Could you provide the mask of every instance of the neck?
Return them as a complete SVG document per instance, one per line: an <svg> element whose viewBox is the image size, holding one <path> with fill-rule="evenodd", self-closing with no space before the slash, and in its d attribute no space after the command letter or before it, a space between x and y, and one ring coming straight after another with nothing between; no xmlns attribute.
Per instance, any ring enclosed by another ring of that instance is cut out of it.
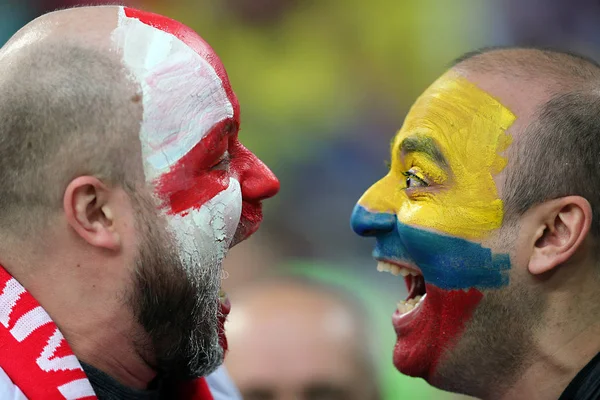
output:
<svg viewBox="0 0 600 400"><path fill-rule="evenodd" d="M541 349L538 359L523 373L521 378L509 390L497 398L504 400L523 398L534 400L557 399L577 374L600 350L598 339L600 335L600 322L591 325L586 329L576 334L559 346L540 345L540 349L546 347L545 351Z"/></svg>
<svg viewBox="0 0 600 400"><path fill-rule="evenodd" d="M82 330L80 326L58 325L78 359L104 372L125 386L134 389L146 389L157 374L145 360L144 355L139 352L132 341L132 329L120 329L116 318L98 318L95 323L87 325Z"/></svg>
<svg viewBox="0 0 600 400"><path fill-rule="evenodd" d="M94 277L81 271L86 268L80 264L75 264L77 273L69 274L69 268L64 264L59 268L36 268L35 273L18 273L18 268L6 268L34 297L51 317L59 328L78 359L106 373L124 385L136 389L146 389L156 374L139 350L143 343L144 333L135 320L131 308L120 293L125 293L125 288L116 288L108 283L107 277ZM142 343L136 342L134 338L142 338Z"/></svg>
<svg viewBox="0 0 600 400"><path fill-rule="evenodd" d="M560 306L553 307L546 312L547 316L538 333L535 348L526 370L520 374L520 378L505 393L490 396L491 399L497 399L506 400L518 398L524 398L535 400L558 399L567 386L600 350L600 322L597 322L598 309L595 296L589 296L587 301L581 301L587 296L583 295L571 296L577 291L570 291L557 294L551 304ZM586 293L583 289L580 293Z"/></svg>

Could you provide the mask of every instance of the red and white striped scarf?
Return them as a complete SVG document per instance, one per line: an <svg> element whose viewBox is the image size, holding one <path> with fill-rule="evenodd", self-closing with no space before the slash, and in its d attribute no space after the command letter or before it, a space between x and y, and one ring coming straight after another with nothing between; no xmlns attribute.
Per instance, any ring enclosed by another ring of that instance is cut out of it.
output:
<svg viewBox="0 0 600 400"><path fill-rule="evenodd" d="M78 360L56 325L47 313L26 289L4 269L0 265L0 367L10 379L23 393L29 400L70 400L83 399L88 400L97 399L90 383ZM184 384L174 398L194 400L213 400L211 393L204 377Z"/></svg>

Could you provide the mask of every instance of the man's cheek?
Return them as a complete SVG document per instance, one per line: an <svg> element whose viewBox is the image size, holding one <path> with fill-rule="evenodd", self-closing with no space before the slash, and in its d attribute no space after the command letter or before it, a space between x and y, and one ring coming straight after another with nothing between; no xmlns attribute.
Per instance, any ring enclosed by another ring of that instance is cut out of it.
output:
<svg viewBox="0 0 600 400"><path fill-rule="evenodd" d="M180 176L176 175L178 170L174 168L170 173L163 175L160 180L156 182L155 186L160 198L165 202L164 206L169 214L179 214L184 215L194 210L198 210L205 206L209 206L209 202L223 192L227 192L230 179L226 171L222 170L218 170L205 172L197 175L185 170Z"/></svg>
<svg viewBox="0 0 600 400"><path fill-rule="evenodd" d="M214 126L209 134L198 143L185 155L174 163L168 165L167 171L155 180L155 188L160 198L164 201L169 213L174 214L185 214L191 209L198 209L219 193L227 189L229 182L229 174L226 170L212 168L227 149L227 140L221 137L220 132L227 121L221 121Z"/></svg>
<svg viewBox="0 0 600 400"><path fill-rule="evenodd" d="M461 238L430 231L403 224L398 222L398 232L410 254L411 258L421 270L426 282L444 290L463 289L467 290L472 288L485 289L499 288L508 284L508 274L511 266L509 254L497 254L478 243L469 241Z"/></svg>
<svg viewBox="0 0 600 400"><path fill-rule="evenodd" d="M228 187L206 202L200 207L191 209L184 215L169 215L169 225L175 235L183 261L190 267L198 267L190 264L212 265L217 261L221 261L225 256L240 220L242 202L240 186L237 180L230 177Z"/></svg>
<svg viewBox="0 0 600 400"><path fill-rule="evenodd" d="M484 296L482 292L476 289L472 288L468 290L444 290L432 285L426 285L428 307L436 314L435 321L438 321L437 332L435 339L429 346L430 356L432 361L431 366L431 374L433 375L439 363L444 357L447 351L451 351L452 349L460 339L472 318L474 313Z"/></svg>

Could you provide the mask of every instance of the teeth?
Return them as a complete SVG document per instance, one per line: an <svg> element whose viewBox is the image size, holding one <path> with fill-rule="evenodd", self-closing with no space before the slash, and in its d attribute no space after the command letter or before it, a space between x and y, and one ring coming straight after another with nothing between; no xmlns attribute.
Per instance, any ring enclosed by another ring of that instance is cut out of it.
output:
<svg viewBox="0 0 600 400"><path fill-rule="evenodd" d="M377 270L380 272L389 271L387 272L391 271L392 264L387 263L383 262L378 262L377 266Z"/></svg>
<svg viewBox="0 0 600 400"><path fill-rule="evenodd" d="M415 305L405 301L402 301L397 304L397 308L400 313L401 314L405 314L413 310L415 306L413 306Z"/></svg>
<svg viewBox="0 0 600 400"><path fill-rule="evenodd" d="M396 276L401 275L404 277L411 275L418 276L419 274L417 272L411 271L406 268L396 265L382 261L377 262L377 271L382 272L389 272Z"/></svg>
<svg viewBox="0 0 600 400"><path fill-rule="evenodd" d="M403 300L398 303L397 304L397 308L401 315L402 314L406 314L413 310L413 309L425 299L426 295L426 294L422 296L417 296L414 298L410 299L406 301Z"/></svg>

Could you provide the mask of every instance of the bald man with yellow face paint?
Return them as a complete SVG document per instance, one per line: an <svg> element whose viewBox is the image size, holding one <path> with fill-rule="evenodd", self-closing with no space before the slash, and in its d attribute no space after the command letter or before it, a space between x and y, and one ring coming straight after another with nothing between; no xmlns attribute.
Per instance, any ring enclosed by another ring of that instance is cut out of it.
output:
<svg viewBox="0 0 600 400"><path fill-rule="evenodd" d="M398 339L393 354L394 365L404 374L425 379L438 388L488 399L600 399L600 150L600 66L592 61L570 53L533 49L487 49L464 56L418 98L392 142L390 172L363 194L354 210L351 223L356 234L375 238L374 256L378 269L404 278L409 297L399 302L392 319Z"/></svg>

